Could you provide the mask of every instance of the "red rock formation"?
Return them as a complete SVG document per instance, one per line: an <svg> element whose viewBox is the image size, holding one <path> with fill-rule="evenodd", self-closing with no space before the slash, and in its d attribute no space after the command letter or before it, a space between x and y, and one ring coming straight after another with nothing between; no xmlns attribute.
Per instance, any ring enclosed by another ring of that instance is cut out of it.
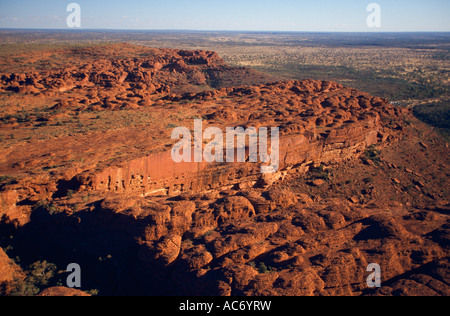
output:
<svg viewBox="0 0 450 316"><path fill-rule="evenodd" d="M82 297L87 297L91 295L76 289L74 289L63 287L51 287L53 288L48 288L39 293L37 296L42 296L63 297L77 297L81 296Z"/></svg>
<svg viewBox="0 0 450 316"><path fill-rule="evenodd" d="M12 261L7 255L1 247L0 249L0 295L8 295L13 287L14 283L18 280L24 279L25 275L19 266Z"/></svg>
<svg viewBox="0 0 450 316"><path fill-rule="evenodd" d="M367 100L370 107L347 110L349 97L354 97L355 92L333 83L307 80L303 82L292 81L246 88L220 90L211 97L217 102L211 108L207 107L202 108L200 113L214 121L226 119L228 126L235 126L241 122L246 127L280 127L280 172L291 167L304 168L311 164L329 164L348 159L354 159L364 152L367 147L387 139L384 135L389 133L379 118L384 116L397 117L402 115L402 111L391 106L384 100L371 98L363 94L358 95L359 100ZM223 187L240 183L244 181L257 181L261 176L260 166L252 163L219 164L174 162L169 151L129 161L119 166L111 166L95 173L88 172L80 177L80 182L94 190L113 192L132 192L145 195L158 193L165 194L176 194L184 191ZM267 109L266 100L260 103L253 101L260 98L255 89L262 92L262 96L269 94L271 90L277 93L269 100L274 104L283 104L290 93L296 101L291 101L295 106L288 107L287 115L280 114L280 107ZM306 105L305 95L317 93L323 104L313 107ZM253 111L259 107L259 116L248 117L249 104L252 104ZM246 95L245 103L237 108L233 105L242 95ZM322 96L333 93L335 100L341 95L339 101L331 101ZM192 100L204 98L205 92L188 98ZM185 122L189 127L194 122ZM273 176L280 178L280 173Z"/></svg>
<svg viewBox="0 0 450 316"><path fill-rule="evenodd" d="M39 71L31 69L27 74L9 73L0 76L0 88L16 97L38 94L42 104L52 101L53 111L67 112L127 110L150 111L163 123L157 131L144 131L141 126L114 131L64 137L29 143L19 140L0 158L0 165L18 179L0 183L1 223L16 224L20 251L40 257L42 251L60 261L82 262L87 272L105 273L107 277L100 284L122 294L235 295L407 295L419 293L448 295L448 202L445 197L446 151L436 145L417 141L417 131L409 131L403 117L409 115L407 110L392 106L387 101L332 82L312 80L265 83L268 77L247 69L229 67L213 52L138 48L128 45L112 45L108 51L101 48L71 50L74 65ZM262 175L259 163L174 163L170 150L167 111L178 113L176 125L192 128L194 117L203 119L203 128L218 127L225 132L226 127L280 127L280 165L277 173ZM371 290L367 287L367 265L377 263L382 267L383 289ZM391 162L372 161L366 150L372 145L393 149L385 155ZM0 250L0 280L10 281L14 265ZM49 288L40 295L78 295L82 293L64 288ZM22 130L19 119L11 117L6 123L16 132ZM110 258L110 269L105 269L100 256ZM400 146L395 144L400 136L406 139Z"/></svg>
<svg viewBox="0 0 450 316"><path fill-rule="evenodd" d="M177 93L195 92L209 88L209 82L214 81L214 87L227 86L231 84L225 80L216 78L218 74L241 75L244 83L267 81L268 76L263 76L251 70L242 68L240 71L228 66L215 52L199 51L191 51L145 48L141 47L138 58L101 58L101 53L96 51L80 53L87 55L92 54L98 57L91 63L86 63L76 67L72 66L67 68L20 74L15 73L0 75L0 89L21 94L42 94L46 96L56 96L67 91L82 95L87 91L92 95L103 94L99 99L94 98L87 101L89 107L112 109L129 108L130 104L136 107L146 103L146 101L165 96L170 92ZM136 54L136 48L131 48L126 45L119 46L125 51ZM76 108L80 100L75 99L68 105ZM128 105L115 98L117 96L124 99ZM62 107L58 104L53 108L57 109Z"/></svg>

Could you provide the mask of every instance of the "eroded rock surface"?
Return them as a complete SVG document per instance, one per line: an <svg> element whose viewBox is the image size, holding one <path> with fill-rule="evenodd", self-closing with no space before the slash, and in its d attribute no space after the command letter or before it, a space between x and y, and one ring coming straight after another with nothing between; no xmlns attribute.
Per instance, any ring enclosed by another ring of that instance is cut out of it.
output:
<svg viewBox="0 0 450 316"><path fill-rule="evenodd" d="M8 257L22 256L25 266L43 257L63 267L75 261L82 266L90 289L97 289L103 294L212 295L449 295L448 267L449 247L448 148L434 133L414 120L408 110L393 106L386 100L328 81L304 80L271 81L269 77L249 69L229 67L213 52L154 49L125 45L112 45L48 53L68 57L72 65L49 65L45 71L32 62L27 73L11 72L0 75L0 89L12 99L23 101L23 109L11 107L1 123L4 130L18 137L6 139L0 162L3 177L0 188L1 247L11 242L8 254L0 250L0 283L9 284L13 274L21 273ZM171 157L171 131L176 126L184 126L192 130L194 121L201 118L204 127L280 127L280 166L276 173L262 175L259 163L175 163ZM102 113L122 124L118 129L54 135L63 120L83 126L94 120L98 126L107 120ZM373 262L382 268L382 289L371 289L367 287L368 267ZM134 126L122 112L153 118L152 122ZM62 288L49 288L40 295L78 295L82 293ZM36 141L34 128L49 136ZM41 104L42 108L29 115L22 113ZM417 135L428 135L426 145Z"/></svg>

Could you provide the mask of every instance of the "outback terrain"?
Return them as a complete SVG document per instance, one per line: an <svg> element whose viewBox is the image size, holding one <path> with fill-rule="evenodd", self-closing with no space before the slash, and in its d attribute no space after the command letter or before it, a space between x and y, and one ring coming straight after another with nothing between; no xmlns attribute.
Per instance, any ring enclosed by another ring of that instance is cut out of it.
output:
<svg viewBox="0 0 450 316"><path fill-rule="evenodd" d="M248 62L231 62L214 51L196 49L152 48L148 45L111 43L69 43L54 45L9 44L6 35L0 56L0 219L0 290L3 295L282 295L294 296L315 295L449 295L449 150L445 135L416 118L410 106L389 99L389 95L373 94L330 78L297 78L279 70L268 71ZM195 118L203 120L203 127L280 127L280 168L275 174L261 174L260 165L248 161L241 163L174 163L170 153L176 141L171 139L173 128L181 126L193 130ZM66 266L75 262L82 267L83 285L80 291L66 288ZM382 288L372 289L367 286L367 266L373 262L382 268ZM442 82L432 97L445 103L448 82Z"/></svg>

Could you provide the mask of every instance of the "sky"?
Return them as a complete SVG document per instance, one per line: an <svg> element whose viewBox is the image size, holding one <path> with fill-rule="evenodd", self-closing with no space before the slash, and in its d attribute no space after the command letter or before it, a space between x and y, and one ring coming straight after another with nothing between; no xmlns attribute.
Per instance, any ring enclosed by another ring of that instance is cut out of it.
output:
<svg viewBox="0 0 450 316"><path fill-rule="evenodd" d="M314 32L387 32L450 31L450 0L444 0L283 0L129 0L125 1L106 0L0 0L0 28L68 29L66 19L72 13L65 11L69 3L79 3L81 10L81 29L189 30L285 31ZM368 27L367 18L371 13L366 11L370 2L380 4L381 27Z"/></svg>

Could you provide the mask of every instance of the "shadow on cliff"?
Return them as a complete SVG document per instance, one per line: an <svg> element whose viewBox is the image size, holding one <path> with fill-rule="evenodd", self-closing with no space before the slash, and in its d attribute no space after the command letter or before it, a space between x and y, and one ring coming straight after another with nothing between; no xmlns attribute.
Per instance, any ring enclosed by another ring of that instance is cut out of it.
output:
<svg viewBox="0 0 450 316"><path fill-rule="evenodd" d="M75 177L70 180L59 180L57 184L57 191L53 194L52 198L61 198L67 196L70 191L77 191L83 183L76 177Z"/></svg>
<svg viewBox="0 0 450 316"><path fill-rule="evenodd" d="M104 213L97 202L94 211L82 211L70 216L60 213L52 214L44 205L33 210L30 223L15 230L13 226L3 224L0 228L0 239L3 247L9 246L8 255L12 258L20 258L20 265L24 268L37 261L46 261L56 264L60 272L64 272L69 264L76 263L80 265L82 290L86 291L94 289L98 290L100 295L114 296L141 295L170 295L170 291L161 287L161 277L157 282L152 280L151 270L147 273L150 277L144 279L136 273L138 247L137 240L144 232L145 226L133 223L117 214L113 216ZM52 286L57 284L48 284Z"/></svg>

